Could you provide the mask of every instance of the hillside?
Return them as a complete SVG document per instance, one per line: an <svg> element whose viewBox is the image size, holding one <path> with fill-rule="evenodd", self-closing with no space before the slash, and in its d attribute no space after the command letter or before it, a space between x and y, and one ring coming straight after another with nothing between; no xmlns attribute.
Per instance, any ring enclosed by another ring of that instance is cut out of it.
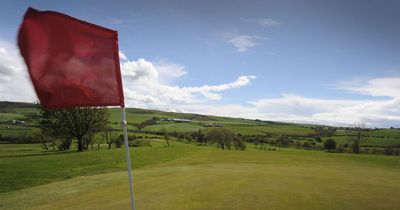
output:
<svg viewBox="0 0 400 210"><path fill-rule="evenodd" d="M254 120L248 119L213 116L187 113L180 113L134 108L126 108L128 127L130 133L142 133L157 134L164 127L167 132L176 134L180 132L185 133L200 130L198 129L206 130L212 127L224 127L229 129L236 133L246 137L248 141L254 142L256 141L267 142L271 139L275 139L281 136L288 136L291 141L308 141L316 145L322 146L321 142L314 142L314 137L320 135L314 128L318 127L327 128L327 126L298 124L269 121ZM8 102L0 102L0 133L3 139L7 137L11 138L15 137L27 139L31 138L32 133L39 131L31 117L39 113L39 109L37 109L35 104L30 103ZM369 131L369 138L362 142L362 146L367 147L400 147L400 129L373 129ZM338 144L350 144L346 131L341 128L329 127L336 130L333 135L327 136L322 135L322 141L332 137ZM120 129L120 108L110 108L111 116L109 124L116 130ZM150 122L142 129L138 129L138 124L146 122ZM257 136L262 136L262 138L257 139ZM22 120L25 123L17 123Z"/></svg>

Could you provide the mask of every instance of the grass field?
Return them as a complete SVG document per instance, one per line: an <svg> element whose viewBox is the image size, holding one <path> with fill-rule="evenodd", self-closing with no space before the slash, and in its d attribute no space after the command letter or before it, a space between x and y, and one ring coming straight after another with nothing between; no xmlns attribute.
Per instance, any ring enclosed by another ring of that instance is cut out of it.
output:
<svg viewBox="0 0 400 210"><path fill-rule="evenodd" d="M250 148L243 152L218 150L214 147L199 146L173 141L170 148L165 147L164 141L153 141L153 147L133 148L132 150L137 209L350 209L398 209L400 202L400 158L392 156L360 155L340 154L292 149L283 149L279 151L260 151ZM92 151L81 153L72 152L48 154L40 152L38 145L0 145L0 170L1 178L0 209L129 209L129 194L123 149Z"/></svg>
<svg viewBox="0 0 400 210"><path fill-rule="evenodd" d="M163 128L168 132L187 132L202 129L206 131L211 126L223 126L238 134L251 136L264 135L273 140L282 135L287 135L293 140L314 142L312 125L306 125L192 114L128 108L127 113L128 129L137 136L152 138L150 147L131 148L132 163L137 205L138 209L200 209L346 209L400 209L400 156L391 156L364 154L356 155L345 153L328 153L321 150L307 150L291 148L282 148L278 151L261 151L248 142L246 151L218 150L214 145L200 146L195 143L184 143L171 139L172 146L167 148L162 136L154 135ZM107 150L105 145L85 152L77 153L74 144L71 151L64 152L54 151L43 152L39 144L0 144L0 209L129 209L129 193L124 148ZM23 120L27 113L37 113L38 109L17 106L0 109L0 135L5 138L30 136L39 130L31 120L24 125L9 123L13 120ZM400 129L375 129L368 133L369 137L360 143L364 147L398 147L400 143ZM147 126L138 133L136 125L154 117L172 119L176 118L192 120L181 123L161 121L157 124ZM321 138L323 141L332 137L339 144L351 144L345 130L338 130L334 136ZM110 125L115 129L120 129L120 109L110 109L111 114ZM99 141L101 137L99 132L95 137Z"/></svg>
<svg viewBox="0 0 400 210"><path fill-rule="evenodd" d="M284 135L301 137L305 137L315 135L315 132L310 128L314 125L307 125L264 121L236 118L200 115L198 114L165 112L153 110L149 110L133 108L127 108L127 115L128 129L132 131L138 130L135 124L141 123L154 117L171 119L175 118L188 119L192 122L184 123L165 122L161 121L158 124L146 126L142 131L149 132L159 132L163 127L168 132L188 132L200 129L207 129L209 125L216 124L230 129L237 134L248 135L273 135L276 137L280 135ZM18 107L19 108L6 108L0 109L0 135L5 136L29 136L38 131L33 122L29 122L25 125L12 125L4 122L18 119L23 121L25 113L38 113L39 109ZM368 132L369 138L362 142L362 146L377 147L396 147L400 146L400 130L396 129L375 129ZM120 129L120 109L116 108L111 108L110 126L115 129ZM343 130L338 130L332 138L336 140L338 144L351 144L351 141L344 135L348 134Z"/></svg>

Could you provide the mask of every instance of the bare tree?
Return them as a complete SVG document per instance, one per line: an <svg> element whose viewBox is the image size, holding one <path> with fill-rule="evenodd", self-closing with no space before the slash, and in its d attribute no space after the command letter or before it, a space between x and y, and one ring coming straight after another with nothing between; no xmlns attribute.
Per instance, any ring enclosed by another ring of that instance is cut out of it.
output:
<svg viewBox="0 0 400 210"><path fill-rule="evenodd" d="M111 127L109 126L105 128L102 134L103 140L104 138L108 146L108 149L111 149L111 147L115 140L116 136L113 131Z"/></svg>
<svg viewBox="0 0 400 210"><path fill-rule="evenodd" d="M162 133L164 137L168 147L170 147L169 137L167 132L165 128L163 127L162 126L161 133Z"/></svg>
<svg viewBox="0 0 400 210"><path fill-rule="evenodd" d="M367 134L368 130L368 129L365 122L356 122L352 124L348 130L348 134L347 134L350 140L353 142L352 147L353 153L358 154L359 154L362 141L366 140L368 136Z"/></svg>

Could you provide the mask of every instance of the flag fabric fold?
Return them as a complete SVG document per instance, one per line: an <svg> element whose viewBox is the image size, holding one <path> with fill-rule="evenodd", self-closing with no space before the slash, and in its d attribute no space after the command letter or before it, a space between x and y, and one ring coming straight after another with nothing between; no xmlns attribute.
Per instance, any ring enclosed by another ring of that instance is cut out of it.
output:
<svg viewBox="0 0 400 210"><path fill-rule="evenodd" d="M18 34L18 46L28 68L29 74L42 107L46 109L91 106L119 106L124 107L124 100L119 60L118 39L118 35L116 31L92 24L57 12L49 11L39 11L29 7L25 15Z"/></svg>

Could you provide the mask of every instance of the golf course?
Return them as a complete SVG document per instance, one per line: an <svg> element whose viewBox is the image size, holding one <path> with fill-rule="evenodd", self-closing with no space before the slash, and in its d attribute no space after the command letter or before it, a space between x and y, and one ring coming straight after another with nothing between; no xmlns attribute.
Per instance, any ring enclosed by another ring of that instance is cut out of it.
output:
<svg viewBox="0 0 400 210"><path fill-rule="evenodd" d="M155 140L154 146L147 148L138 148L132 149L135 196L137 209L293 209L294 205L298 209L397 209L399 205L400 189L400 159L396 157L369 155L333 154L324 152L289 149L268 152L251 149L240 152L226 150L222 151L212 147L203 147L174 141L171 147L165 147L164 142ZM129 191L125 166L123 149L92 151L81 153L59 153L46 155L41 153L38 145L19 145L11 148L7 145L1 145L1 174L2 192L0 198L0 209L129 209ZM23 189L10 190L14 185ZM10 186L4 190L4 183ZM24 186L37 185L30 187Z"/></svg>
<svg viewBox="0 0 400 210"><path fill-rule="evenodd" d="M327 1L311 0L301 1L261 0L179 1L174 0L126 1L122 0L110 1L88 0L82 1L2 0L0 7L0 210L400 210L400 1Z"/></svg>
<svg viewBox="0 0 400 210"><path fill-rule="evenodd" d="M136 135L136 141L147 141L147 146L130 147L131 154L136 205L137 209L384 209L397 209L400 205L400 159L398 155L371 154L371 151L377 151L390 145L395 149L400 140L398 139L399 129L377 129L368 131L370 137L362 142L360 154L354 154L346 147L344 152L329 152L320 148L323 142L316 142L310 134L314 134L313 125L292 124L242 119L136 109L128 109L128 126L130 135ZM49 149L44 151L42 143L5 142L7 138L17 141L29 140L39 129L28 116L41 111L30 104L16 104L3 104L1 116L1 130L3 142L0 146L0 209L128 209L130 205L128 180L124 147L117 147L113 145L109 150L99 133L94 137L95 145L83 152L76 152L76 145L73 141L70 150L62 151ZM246 141L246 148L241 150L219 148L217 143L199 143L195 139L179 138L179 132L190 132L199 129L214 129L210 125L218 128L223 127L243 136ZM134 127L155 117L159 119L190 119L190 122L171 122L166 120L147 125L140 130ZM345 132L339 129L330 137L322 137L322 141L331 138L337 140L339 144L349 142ZM110 109L111 116L109 124L118 134L118 109ZM284 133L288 136L291 143L285 146L271 143L270 139L279 139ZM168 146L163 135L159 131L162 127L170 134ZM296 145L296 141L303 142L315 142L311 148ZM12 119L26 120L26 124L11 124Z"/></svg>

